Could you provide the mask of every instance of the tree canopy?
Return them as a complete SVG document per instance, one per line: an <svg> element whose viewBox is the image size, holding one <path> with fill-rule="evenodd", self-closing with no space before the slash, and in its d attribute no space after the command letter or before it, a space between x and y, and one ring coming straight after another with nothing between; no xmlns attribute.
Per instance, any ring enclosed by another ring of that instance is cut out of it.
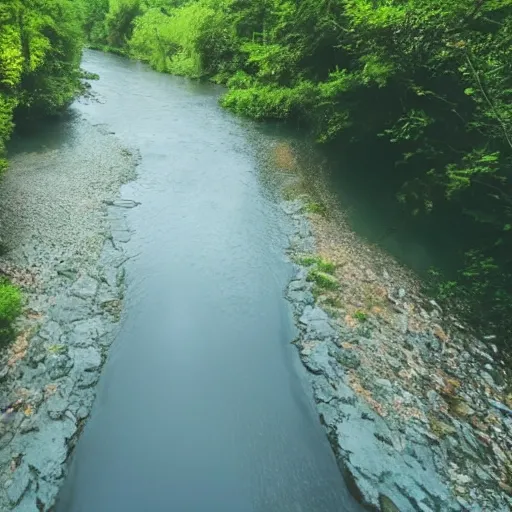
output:
<svg viewBox="0 0 512 512"><path fill-rule="evenodd" d="M27 115L31 116L56 113L73 99L78 89L79 66L82 44L81 12L72 0L3 0L0 5L0 169L7 165L4 158L5 144L13 130L13 116L18 115Z"/></svg>
<svg viewBox="0 0 512 512"><path fill-rule="evenodd" d="M321 144L359 144L392 155L393 164L377 169L396 186L396 197L410 215L437 222L436 210L451 218L451 227L459 223L474 234L471 247L464 247L459 275L446 278L437 273L437 293L443 298L462 297L468 316L480 323L512 330L512 58L512 1L504 0L209 0L6 0L0 7L0 146L12 128L12 114L21 108L53 112L73 97L80 41L80 19L89 45L120 52L145 61L159 71L213 80L228 86L222 104L240 114L257 119L293 119L310 130Z"/></svg>

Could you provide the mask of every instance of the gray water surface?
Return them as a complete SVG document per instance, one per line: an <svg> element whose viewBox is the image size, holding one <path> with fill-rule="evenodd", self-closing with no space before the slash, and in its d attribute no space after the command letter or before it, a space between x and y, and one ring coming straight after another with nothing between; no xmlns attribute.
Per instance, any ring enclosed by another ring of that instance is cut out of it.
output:
<svg viewBox="0 0 512 512"><path fill-rule="evenodd" d="M263 155L272 145L272 139L249 123L233 117L218 106L219 88L156 73L137 63L94 52L86 52L83 67L102 76L93 86L101 101L75 106L91 123L107 126L126 146L140 149L139 178L122 189L123 197L142 203L127 214L132 235L125 248L132 257L127 264L125 308L121 330L105 366L93 413L78 444L58 509L65 512L160 511L193 512L250 512L255 511L332 512L358 510L347 491L309 395L306 379L293 346L294 329L290 309L282 294L292 271L284 256L287 243L286 222L272 198L271 185L262 170Z"/></svg>

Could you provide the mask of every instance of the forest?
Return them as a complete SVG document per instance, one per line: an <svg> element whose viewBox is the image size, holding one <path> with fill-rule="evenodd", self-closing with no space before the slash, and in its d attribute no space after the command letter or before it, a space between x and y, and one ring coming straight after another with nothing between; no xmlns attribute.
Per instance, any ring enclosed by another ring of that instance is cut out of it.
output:
<svg viewBox="0 0 512 512"><path fill-rule="evenodd" d="M486 333L512 333L512 58L512 4L511 0L267 0L4 0L0 8L0 154L13 128L13 121L29 116L54 113L68 104L79 90L79 61L82 44L145 61L157 71L214 81L228 87L221 104L238 114L260 120L271 119L290 121L308 131L322 144L332 147L375 148L391 163L374 171L386 174L406 215L432 222L432 229L465 229L471 233L471 245L461 248L459 273L448 276L433 268L429 288L436 297L457 307L475 326L484 328ZM448 220L441 226L437 212L441 212Z"/></svg>

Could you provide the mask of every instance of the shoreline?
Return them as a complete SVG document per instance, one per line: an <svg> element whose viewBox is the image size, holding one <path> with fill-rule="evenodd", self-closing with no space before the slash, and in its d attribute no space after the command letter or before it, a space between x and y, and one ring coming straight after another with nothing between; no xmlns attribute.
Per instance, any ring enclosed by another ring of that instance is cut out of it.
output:
<svg viewBox="0 0 512 512"><path fill-rule="evenodd" d="M497 349L476 339L464 325L422 294L418 279L389 255L359 238L341 218L329 218L320 204L301 198L280 202L293 227L288 255L295 264L295 273L286 291L300 336L294 342L308 374L318 412L342 472L356 497L375 511L507 511L512 505L512 413L512 402L506 394L509 381ZM129 257L122 245L131 239L124 212L138 204L119 199L120 186L135 178L137 161L104 127L94 127L81 118L73 128L82 132L75 143L45 151L42 158L35 149L15 158L0 190L5 206L2 222L10 252L0 258L0 269L23 288L27 302L16 342L0 357L0 388L3 408L13 405L12 412L3 414L0 421L0 509L32 512L50 509L64 480L70 454L90 412L108 349L116 336L124 292L124 264Z"/></svg>
<svg viewBox="0 0 512 512"><path fill-rule="evenodd" d="M22 288L25 300L24 312L17 325L18 336L13 344L2 352L0 385L3 410L12 405L11 410L3 413L0 422L0 509L22 511L49 510L53 505L66 475L68 458L91 410L97 384L109 347L115 338L122 306L124 283L123 265L127 257L122 245L131 237L123 215L127 204L118 201L121 186L135 178L137 161L112 135L80 118L63 128L81 132L76 142L49 150L40 155L37 148L15 155L2 181L1 194L5 199L2 226L9 251L0 258L0 269Z"/></svg>
<svg viewBox="0 0 512 512"><path fill-rule="evenodd" d="M308 195L282 202L281 208L292 220L294 227L289 253L297 271L285 294L292 305L300 334L295 343L310 379L318 412L342 472L350 484L355 497L371 509L387 512L406 511L507 511L512 505L512 420L507 385L511 381L496 347L477 340L465 326L422 294L419 280L389 255L361 239L342 218L328 218L323 208L313 207Z"/></svg>

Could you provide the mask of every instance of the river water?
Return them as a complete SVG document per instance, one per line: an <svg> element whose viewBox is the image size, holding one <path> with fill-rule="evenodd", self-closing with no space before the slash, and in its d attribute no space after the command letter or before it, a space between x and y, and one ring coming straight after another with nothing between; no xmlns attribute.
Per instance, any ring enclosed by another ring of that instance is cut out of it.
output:
<svg viewBox="0 0 512 512"><path fill-rule="evenodd" d="M266 156L275 146L275 140L251 123L234 117L217 106L221 88L152 72L146 66L114 56L86 51L83 66L102 77L92 85L100 101L82 102L74 106L89 122L114 132L123 144L140 152L139 179L123 187L122 196L141 204L127 213L132 235L125 248L132 257L127 263L125 306L121 328L104 369L92 415L77 446L57 510L69 512L157 511L202 512L249 512L253 511L334 512L358 510L348 493L312 403L306 378L292 344L295 333L289 305L282 296L292 269L284 256L287 244L287 222L273 198L273 180Z"/></svg>

